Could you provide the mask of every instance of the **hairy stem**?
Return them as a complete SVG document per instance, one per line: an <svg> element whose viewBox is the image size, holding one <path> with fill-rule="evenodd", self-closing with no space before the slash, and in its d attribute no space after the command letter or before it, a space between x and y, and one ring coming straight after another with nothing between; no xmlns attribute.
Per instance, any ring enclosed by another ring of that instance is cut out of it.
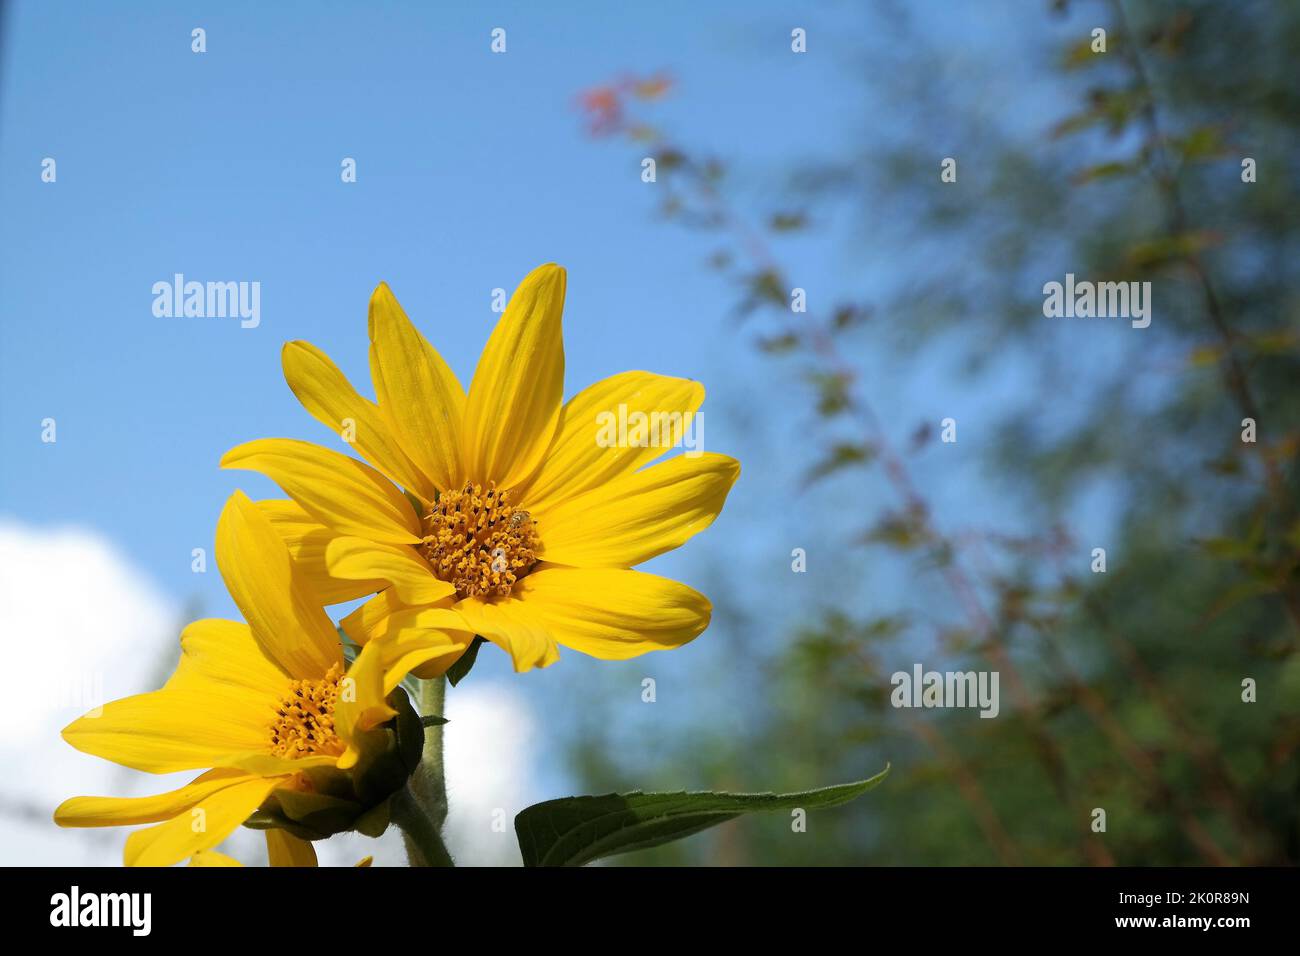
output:
<svg viewBox="0 0 1300 956"><path fill-rule="evenodd" d="M391 810L392 821L403 831L409 865L413 867L450 867L454 864L441 838L440 830L426 814L408 784L392 797Z"/></svg>
<svg viewBox="0 0 1300 956"><path fill-rule="evenodd" d="M424 728L424 743L421 760L405 787L392 800L392 820L403 830L410 864L414 866L452 866L453 862L441 838L441 832L447 813L447 804L443 760L443 728L441 724L432 724ZM445 678L439 677L420 681L419 710L422 717L442 716L445 702Z"/></svg>

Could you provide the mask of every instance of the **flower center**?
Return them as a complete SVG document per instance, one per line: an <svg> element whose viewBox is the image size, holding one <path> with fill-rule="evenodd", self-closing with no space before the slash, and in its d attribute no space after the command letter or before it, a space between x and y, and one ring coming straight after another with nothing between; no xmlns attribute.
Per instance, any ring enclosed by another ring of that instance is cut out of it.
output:
<svg viewBox="0 0 1300 956"><path fill-rule="evenodd" d="M510 505L508 492L490 486L485 492L480 484L467 483L462 490L442 492L423 521L424 536L419 550L439 578L453 585L461 598L480 595L507 596L515 582L527 574L537 561L535 552L541 544L529 512Z"/></svg>
<svg viewBox="0 0 1300 956"><path fill-rule="evenodd" d="M295 680L290 683L288 693L277 706L277 715L270 728L273 755L295 760L313 754L340 755L345 748L334 728L334 710L343 673L340 664L333 664L322 680Z"/></svg>

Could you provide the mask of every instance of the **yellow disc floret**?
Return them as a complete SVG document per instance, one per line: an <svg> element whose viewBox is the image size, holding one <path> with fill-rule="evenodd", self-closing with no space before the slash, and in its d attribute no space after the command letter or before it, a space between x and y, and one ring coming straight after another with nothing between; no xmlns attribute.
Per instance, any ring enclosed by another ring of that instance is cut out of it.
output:
<svg viewBox="0 0 1300 956"><path fill-rule="evenodd" d="M289 691L279 704L270 730L273 755L294 759L316 754L341 755L345 748L335 729L334 712L343 673L341 666L335 663L320 680L293 680L289 686Z"/></svg>
<svg viewBox="0 0 1300 956"><path fill-rule="evenodd" d="M443 492L423 520L424 537L419 548L437 577L455 586L458 597L483 596L506 597L518 579L527 574L537 561L536 552L540 544L530 513L509 504L509 494L490 485L486 491L479 484L467 483L462 490Z"/></svg>

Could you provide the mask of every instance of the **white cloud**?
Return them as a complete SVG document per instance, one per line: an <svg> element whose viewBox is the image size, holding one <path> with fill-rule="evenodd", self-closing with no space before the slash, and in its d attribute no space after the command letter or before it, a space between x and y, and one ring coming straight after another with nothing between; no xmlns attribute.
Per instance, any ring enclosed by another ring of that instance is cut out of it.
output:
<svg viewBox="0 0 1300 956"><path fill-rule="evenodd" d="M535 716L522 692L503 683L475 683L472 675L462 686L448 690L448 723L444 729L448 791L450 807L446 838L450 850L459 863L471 865L504 865L521 863L513 825L515 814L538 799L534 757L537 734Z"/></svg>
<svg viewBox="0 0 1300 956"><path fill-rule="evenodd" d="M72 749L58 736L62 726L106 700L147 689L174 650L178 620L176 607L106 539L91 530L35 528L0 518L0 630L5 642L5 690L0 695L0 761L6 770L0 781L0 864L120 864L123 831L65 831L54 827L49 815L60 800L73 794L154 792L172 785L171 778L135 774Z"/></svg>

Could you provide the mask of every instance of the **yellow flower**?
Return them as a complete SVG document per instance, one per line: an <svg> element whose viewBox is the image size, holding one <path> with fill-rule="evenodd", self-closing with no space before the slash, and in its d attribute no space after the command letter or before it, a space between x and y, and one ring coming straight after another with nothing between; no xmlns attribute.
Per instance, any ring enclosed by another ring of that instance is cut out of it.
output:
<svg viewBox="0 0 1300 956"><path fill-rule="evenodd" d="M253 440L226 453L222 465L259 471L276 481L292 499L260 502L320 592L331 604L380 592L341 623L348 635L362 643L383 634L399 652L418 656L425 641L485 637L509 651L517 671L549 665L558 658L557 644L603 659L621 659L681 645L704 631L712 609L706 597L682 584L630 568L680 545L715 520L740 469L735 459L697 450L643 468L688 435L705 391L697 382L636 371L607 377L563 404L564 359L561 320L566 282L562 268L546 264L524 278L486 344L468 393L435 350L412 325L386 284L370 298L370 366L378 403L362 398L328 357L307 342L290 342L282 351L286 381L310 413L354 446L371 464L306 442L284 439ZM424 678L446 671L454 659L445 657L412 668Z"/></svg>
<svg viewBox="0 0 1300 956"><path fill-rule="evenodd" d="M168 865L213 847L255 814L264 826L286 826L312 838L347 828L398 788L418 760L419 722L396 687L406 672L385 641L371 642L345 671L339 638L268 519L242 492L236 492L224 508L217 527L217 562L232 597L248 624L207 618L187 626L181 637L182 656L175 672L162 689L109 703L65 728L63 738L78 749L144 772L166 773L212 767L179 790L142 798L74 797L54 811L57 824L76 827L157 824L131 833L125 845L127 865ZM394 747L397 734L381 726L399 715L393 702L406 706L400 721L415 720L415 751ZM429 656L460 654L464 646L425 644Z"/></svg>
<svg viewBox="0 0 1300 956"><path fill-rule="evenodd" d="M240 867L244 865L234 858L214 850L199 850L191 857L188 867L206 867L210 868L225 867Z"/></svg>
<svg viewBox="0 0 1300 956"><path fill-rule="evenodd" d="M281 829L266 830L266 838L268 853L268 864L272 867L318 867L318 862L315 850L311 842L300 839ZM189 867L240 867L244 865L231 856L210 849L195 851L189 862ZM354 865L358 868L368 868L373 862L373 857L367 855Z"/></svg>

